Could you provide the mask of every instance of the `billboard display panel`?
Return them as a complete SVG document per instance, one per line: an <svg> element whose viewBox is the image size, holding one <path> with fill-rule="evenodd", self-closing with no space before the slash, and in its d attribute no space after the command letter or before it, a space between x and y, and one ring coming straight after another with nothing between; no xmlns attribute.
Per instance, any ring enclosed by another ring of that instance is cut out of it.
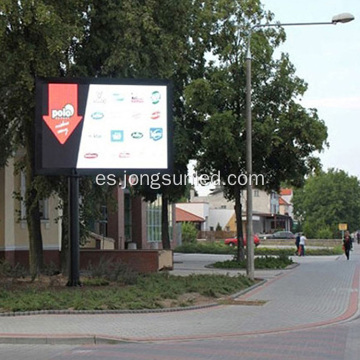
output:
<svg viewBox="0 0 360 360"><path fill-rule="evenodd" d="M169 82L164 80L72 79L37 79L36 92L36 136L35 140L36 154L35 167L38 174L60 175L76 173L80 174L113 173L125 171L137 173L167 172L171 170L172 154L171 86Z"/></svg>

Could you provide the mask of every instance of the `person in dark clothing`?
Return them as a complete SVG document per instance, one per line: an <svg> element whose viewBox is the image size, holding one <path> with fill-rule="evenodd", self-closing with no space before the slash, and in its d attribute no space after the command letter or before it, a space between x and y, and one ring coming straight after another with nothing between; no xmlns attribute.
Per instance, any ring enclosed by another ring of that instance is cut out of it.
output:
<svg viewBox="0 0 360 360"><path fill-rule="evenodd" d="M296 255L300 255L300 250L299 252L300 246L300 233L298 233L296 237L295 244L297 249L296 251Z"/></svg>
<svg viewBox="0 0 360 360"><path fill-rule="evenodd" d="M352 239L348 230L347 232L346 230L343 241L343 246L344 250L347 260L349 260L350 255L350 251L352 247Z"/></svg>

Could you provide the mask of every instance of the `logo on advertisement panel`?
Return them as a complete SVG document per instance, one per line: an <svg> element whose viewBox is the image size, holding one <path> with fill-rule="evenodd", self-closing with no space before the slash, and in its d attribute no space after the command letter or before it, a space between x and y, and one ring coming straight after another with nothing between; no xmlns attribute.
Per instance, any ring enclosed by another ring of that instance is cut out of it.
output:
<svg viewBox="0 0 360 360"><path fill-rule="evenodd" d="M133 132L132 134L131 132L131 137L135 139L141 139L143 137L143 133L139 132Z"/></svg>
<svg viewBox="0 0 360 360"><path fill-rule="evenodd" d="M85 159L94 159L98 157L98 154L96 153L86 153L84 156Z"/></svg>
<svg viewBox="0 0 360 360"><path fill-rule="evenodd" d="M93 134L89 134L88 137L94 139L102 139L102 135L98 133L91 133Z"/></svg>
<svg viewBox="0 0 360 360"><path fill-rule="evenodd" d="M95 120L100 120L104 118L104 114L101 112L95 112L91 114L91 118Z"/></svg>
<svg viewBox="0 0 360 360"><path fill-rule="evenodd" d="M134 120L141 120L142 118L142 113L135 113L131 115L131 118Z"/></svg>
<svg viewBox="0 0 360 360"><path fill-rule="evenodd" d="M116 102L121 102L125 100L123 99L125 99L123 95L119 93L113 93L113 97Z"/></svg>
<svg viewBox="0 0 360 360"><path fill-rule="evenodd" d="M124 140L124 131L122 130L112 130L111 133L111 142L123 142Z"/></svg>
<svg viewBox="0 0 360 360"><path fill-rule="evenodd" d="M131 102L134 103L143 103L144 101L144 99L136 94L132 93L131 96Z"/></svg>
<svg viewBox="0 0 360 360"><path fill-rule="evenodd" d="M65 143L81 121L83 117L78 115L78 84L54 84L48 83L48 115L43 115L43 119L56 138L61 144Z"/></svg>
<svg viewBox="0 0 360 360"><path fill-rule="evenodd" d="M103 93L102 91L97 91L96 94L96 96L94 100L93 99L93 103L102 104L106 104L106 98L104 98Z"/></svg>
<svg viewBox="0 0 360 360"><path fill-rule="evenodd" d="M69 118L74 115L74 107L70 104L66 104L63 109L59 110L52 110L51 114L53 120L54 119L60 119L65 118L65 119Z"/></svg>
<svg viewBox="0 0 360 360"><path fill-rule="evenodd" d="M130 158L131 154L128 152L123 152L119 153L119 158Z"/></svg>
<svg viewBox="0 0 360 360"><path fill-rule="evenodd" d="M156 111L151 114L151 119L154 120L159 119L160 117L160 111Z"/></svg>
<svg viewBox="0 0 360 360"><path fill-rule="evenodd" d="M152 104L158 104L160 102L161 96L160 92L158 91L153 91L151 95L151 98Z"/></svg>
<svg viewBox="0 0 360 360"><path fill-rule="evenodd" d="M150 138L154 140L154 141L158 141L158 140L162 139L163 135L163 129L161 128L150 128Z"/></svg>

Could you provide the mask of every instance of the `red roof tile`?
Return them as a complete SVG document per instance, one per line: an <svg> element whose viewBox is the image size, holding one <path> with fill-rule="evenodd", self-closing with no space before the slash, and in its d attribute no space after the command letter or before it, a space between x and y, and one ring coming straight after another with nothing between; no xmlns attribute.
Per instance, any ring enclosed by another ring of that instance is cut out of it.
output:
<svg viewBox="0 0 360 360"><path fill-rule="evenodd" d="M189 212L180 208L176 207L176 222L204 222L205 220L205 219Z"/></svg>
<svg viewBox="0 0 360 360"><path fill-rule="evenodd" d="M280 190L280 195L283 196L287 196L292 195L292 191L293 193L292 189L286 188L284 188Z"/></svg>
<svg viewBox="0 0 360 360"><path fill-rule="evenodd" d="M281 196L279 199L279 205L289 205L289 203L285 201Z"/></svg>

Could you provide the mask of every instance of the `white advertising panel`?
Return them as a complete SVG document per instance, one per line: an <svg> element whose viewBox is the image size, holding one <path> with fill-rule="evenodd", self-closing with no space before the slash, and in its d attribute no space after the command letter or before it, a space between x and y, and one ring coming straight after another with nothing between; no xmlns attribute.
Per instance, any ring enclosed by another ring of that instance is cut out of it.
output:
<svg viewBox="0 0 360 360"><path fill-rule="evenodd" d="M141 172L169 170L171 159L171 137L172 131L169 83L165 81L147 80L132 80L122 81L93 79L80 81L64 79L51 79L47 80L39 80L37 84L36 147L36 167L38 173L57 174L70 173L70 170L85 174L91 174L104 170L137 170Z"/></svg>

